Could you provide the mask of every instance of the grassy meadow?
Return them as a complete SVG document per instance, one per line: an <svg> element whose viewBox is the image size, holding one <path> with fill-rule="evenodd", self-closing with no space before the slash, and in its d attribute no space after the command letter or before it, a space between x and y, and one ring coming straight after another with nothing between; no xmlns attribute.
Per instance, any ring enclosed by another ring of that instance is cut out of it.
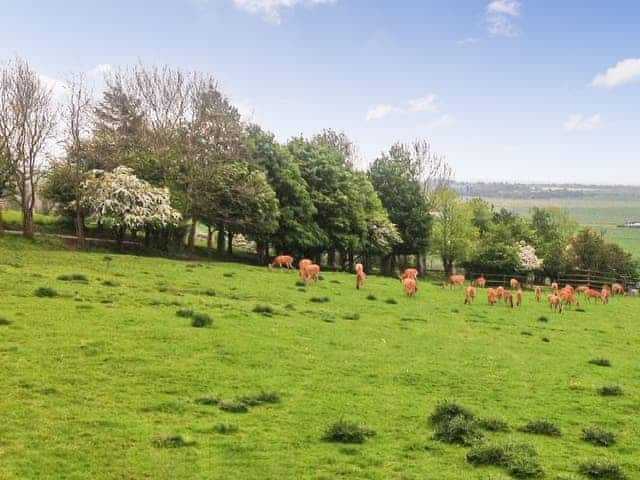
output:
<svg viewBox="0 0 640 480"><path fill-rule="evenodd" d="M334 478L401 479L510 479L505 468L472 465L464 459L470 448L433 440L434 428L427 419L445 398L469 409L478 417L495 417L508 423L509 432L484 431L484 442L512 440L534 446L547 479L582 479L578 465L590 459L608 459L622 466L628 478L640 478L640 391L637 361L639 299L615 297L609 305L584 304L582 310L554 314L527 291L523 307L511 310L502 305L488 307L482 290L473 306L463 305L464 292L421 281L417 297L407 299L394 279L369 276L364 291L356 291L353 275L326 272L320 282L304 287L297 284L297 273L230 263L190 262L110 254L68 252L52 241L32 243L9 237L0 240L0 478L5 479L236 479ZM341 420L355 421L376 433L361 444L344 444L322 440L329 426ZM581 439L582 429L596 426L615 434L615 444L605 449ZM520 432L521 426L539 419L548 419L561 431L559 437ZM190 322L211 318L212 326L194 329ZM611 362L609 367L588 363L599 356ZM601 386L620 386L623 395L615 388L599 392Z"/></svg>
<svg viewBox="0 0 640 480"><path fill-rule="evenodd" d="M528 215L531 208L535 206L540 207L553 207L567 209L570 213L571 217L581 225L590 226L605 232L605 236L610 240L619 244L640 259L640 229L618 228L619 225L626 221L640 221L640 200L628 200L584 197L572 199L525 199L485 198L498 208L503 207L523 215Z"/></svg>

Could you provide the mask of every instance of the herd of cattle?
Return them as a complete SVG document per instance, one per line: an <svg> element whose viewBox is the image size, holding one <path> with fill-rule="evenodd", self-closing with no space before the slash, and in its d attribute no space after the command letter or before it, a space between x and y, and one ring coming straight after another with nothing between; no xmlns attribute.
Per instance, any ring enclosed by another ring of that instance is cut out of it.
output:
<svg viewBox="0 0 640 480"><path fill-rule="evenodd" d="M550 284L550 293L546 298L552 310L561 313L564 308L572 306L579 307L580 303L578 298L579 294L583 295L585 300L589 302L593 301L608 304L610 296L626 294L624 286L618 283L603 286L601 290L595 289L588 285L581 285L574 287L568 284L561 289L556 281ZM486 289L487 300L489 305L494 306L501 299L507 307L521 306L523 302L523 290L519 280L512 278L509 283L510 290L500 285L496 288L486 288L487 280L482 276L474 279L466 289L464 303L469 304L473 303L478 289ZM419 271L414 268L406 268L399 278L405 294L410 297L417 292ZM300 278L302 282L317 281L320 275L320 266L307 259L301 259L298 264ZM292 256L286 255L279 255L269 265L269 271L275 267L293 269L294 260ZM363 288L366 277L362 263L355 263L356 286L357 290ZM465 275L450 275L445 286L456 286L465 287ZM542 286L534 285L533 289L536 302L542 302Z"/></svg>

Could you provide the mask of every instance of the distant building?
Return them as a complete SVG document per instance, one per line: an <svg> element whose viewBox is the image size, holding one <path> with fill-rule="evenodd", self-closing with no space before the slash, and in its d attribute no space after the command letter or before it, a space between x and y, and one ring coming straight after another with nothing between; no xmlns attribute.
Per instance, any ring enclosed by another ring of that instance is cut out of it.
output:
<svg viewBox="0 0 640 480"><path fill-rule="evenodd" d="M619 227L626 228L640 228L640 221L627 221L620 225L619 226Z"/></svg>

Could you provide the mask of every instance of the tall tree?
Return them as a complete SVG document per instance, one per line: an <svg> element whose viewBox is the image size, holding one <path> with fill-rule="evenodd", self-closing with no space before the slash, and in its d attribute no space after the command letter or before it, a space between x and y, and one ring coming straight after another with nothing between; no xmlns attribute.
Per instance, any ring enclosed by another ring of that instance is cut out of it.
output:
<svg viewBox="0 0 640 480"><path fill-rule="evenodd" d="M36 72L22 59L17 58L0 68L0 144L11 167L18 194L18 199L22 212L23 233L25 237L31 238L34 233L33 217L38 183L41 177L45 150L53 134L56 118L51 89L46 87Z"/></svg>

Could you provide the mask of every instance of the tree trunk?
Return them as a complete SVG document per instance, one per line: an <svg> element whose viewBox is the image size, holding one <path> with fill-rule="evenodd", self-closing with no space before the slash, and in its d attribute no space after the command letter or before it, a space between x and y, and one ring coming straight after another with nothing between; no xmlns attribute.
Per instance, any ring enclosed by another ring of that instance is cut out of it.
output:
<svg viewBox="0 0 640 480"><path fill-rule="evenodd" d="M230 257L233 253L233 239L234 235L233 233L229 231L227 235L227 253Z"/></svg>
<svg viewBox="0 0 640 480"><path fill-rule="evenodd" d="M79 197L76 197L75 206L76 210L75 221L75 225L77 241L77 247L82 248L84 245L85 238L84 231L84 217L81 210L80 201Z"/></svg>
<svg viewBox="0 0 640 480"><path fill-rule="evenodd" d="M348 268L349 270L353 270L355 266L354 253L353 248L349 248L348 253Z"/></svg>
<svg viewBox="0 0 640 480"><path fill-rule="evenodd" d="M211 225L207 225L207 250L210 251L212 250L212 245L213 229Z"/></svg>
<svg viewBox="0 0 640 480"><path fill-rule="evenodd" d="M196 228L197 222L194 218L191 221L188 238L188 243L187 247L189 252L193 253L195 248L195 244Z"/></svg>
<svg viewBox="0 0 640 480"><path fill-rule="evenodd" d="M426 263L426 255L423 251L423 253L418 253L417 256L417 260L419 272L420 272L423 276L426 271L427 268Z"/></svg>
<svg viewBox="0 0 640 480"><path fill-rule="evenodd" d="M225 236L224 225L220 223L217 227L217 252L220 256L224 254L225 244Z"/></svg>
<svg viewBox="0 0 640 480"><path fill-rule="evenodd" d="M332 248L328 250L327 259L328 266L331 268L335 268L336 260L336 250Z"/></svg>
<svg viewBox="0 0 640 480"><path fill-rule="evenodd" d="M3 202L1 198L0 200L0 237L4 235L3 214Z"/></svg>
<svg viewBox="0 0 640 480"><path fill-rule="evenodd" d="M443 266L446 276L448 277L453 274L453 261L450 259L442 258Z"/></svg>
<svg viewBox="0 0 640 480"><path fill-rule="evenodd" d="M34 234L33 210L29 208L22 208L23 220L23 236L26 238L33 238Z"/></svg>
<svg viewBox="0 0 640 480"><path fill-rule="evenodd" d="M122 250L123 242L126 231L124 227L117 227L115 231L117 248L119 251Z"/></svg>

